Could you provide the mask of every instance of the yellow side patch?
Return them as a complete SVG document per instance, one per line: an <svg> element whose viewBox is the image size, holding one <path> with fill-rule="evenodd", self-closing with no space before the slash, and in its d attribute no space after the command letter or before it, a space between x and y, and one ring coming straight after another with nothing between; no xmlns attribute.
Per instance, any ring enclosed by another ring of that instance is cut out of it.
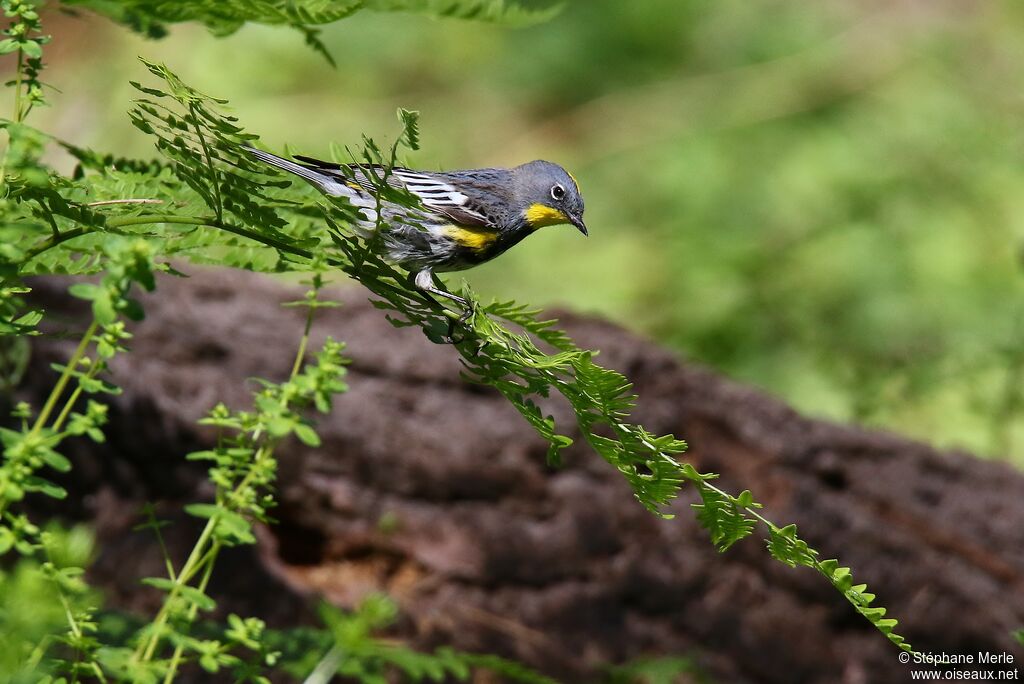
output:
<svg viewBox="0 0 1024 684"><path fill-rule="evenodd" d="M447 227L444 231L447 236L451 238L461 246L476 251L480 251L485 249L495 242L498 236L497 232L491 229L479 228L474 228L452 225Z"/></svg>
<svg viewBox="0 0 1024 684"><path fill-rule="evenodd" d="M536 228L558 224L569 223L569 218L560 210L538 203L534 203L528 208L525 213L527 221L531 227Z"/></svg>

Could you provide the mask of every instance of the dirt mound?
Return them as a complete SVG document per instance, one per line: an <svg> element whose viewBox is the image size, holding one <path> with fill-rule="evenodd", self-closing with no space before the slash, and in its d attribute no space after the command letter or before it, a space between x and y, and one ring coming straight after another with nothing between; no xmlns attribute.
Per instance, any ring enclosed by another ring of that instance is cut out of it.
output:
<svg viewBox="0 0 1024 684"><path fill-rule="evenodd" d="M278 450L281 467L278 526L262 529L259 548L230 550L218 565L212 590L221 610L261 616L277 627L307 622L317 595L346 606L372 591L385 590L400 603L403 615L396 634L420 646L441 645L507 655L568 681L596 681L602 667L650 654L693 655L718 682L883 682L908 678L897 651L814 572L773 562L756 536L719 555L687 509L693 492L683 492L675 520L660 520L643 511L618 473L583 446L571 447L560 470L545 466L545 447L511 406L495 392L462 382L456 353L409 329L393 329L357 289L341 295L346 306L321 312L312 348L328 334L349 344L351 389L318 424L324 445L314 450L292 441ZM887 435L804 418L769 396L691 365L611 324L567 314L561 322L580 344L601 350L600 362L626 372L642 398L635 418L656 433L673 432L691 444L687 458L700 469L720 472L725 488L752 490L775 522L797 522L802 536L827 557L839 557L901 621L900 631L922 652L1014 650L1010 631L1024 624L1024 476L1008 467ZM114 606L151 610L159 596L136 579L164 572L152 535L133 531L142 502L153 501L178 523L170 532L171 551L181 557L195 538L195 523L172 512L209 493L202 464L183 461L183 453L208 445L212 436L195 423L216 401L246 407L254 376L285 378L290 368L304 312L278 306L297 293L269 279L239 272L198 271L189 279L165 278L145 303L148 319L134 327L133 353L115 359L112 379L126 391L114 400L107 445L76 441L68 450L75 464L61 513L96 525L102 552L90 574ZM24 395L38 399L53 381L47 364L68 357L73 340L38 339ZM53 325L84 329L82 304L64 296L65 281L35 282Z"/></svg>

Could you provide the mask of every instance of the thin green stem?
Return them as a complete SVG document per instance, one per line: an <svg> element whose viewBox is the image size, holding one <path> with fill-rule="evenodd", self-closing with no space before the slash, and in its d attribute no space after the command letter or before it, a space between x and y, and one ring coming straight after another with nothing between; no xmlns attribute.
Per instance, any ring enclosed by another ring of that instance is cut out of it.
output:
<svg viewBox="0 0 1024 684"><path fill-rule="evenodd" d="M211 577L216 557L221 547L220 542L214 542L205 560L204 573L197 587L199 591L204 593ZM170 684L174 681L174 677L184 652L184 644L179 644L174 651L164 680L164 684ZM190 622L194 620L198 611L198 605L193 603L190 607L188 615L188 621Z"/></svg>
<svg viewBox="0 0 1024 684"><path fill-rule="evenodd" d="M91 663L91 668L94 674L99 681L105 684L107 680L101 668L97 662Z"/></svg>
<svg viewBox="0 0 1024 684"><path fill-rule="evenodd" d="M70 629L73 636L78 640L82 638L83 632L76 619L69 601L64 591L58 581L54 578L54 584L62 606ZM102 671L95 662L91 662L90 667L99 681L106 682L106 679ZM58 571L51 554L48 546L44 546L45 553L48 561L54 568L54 572ZM76 648L76 665L77 665L82 654L80 650ZM72 684L78 681L78 668L76 667L74 677Z"/></svg>
<svg viewBox="0 0 1024 684"><path fill-rule="evenodd" d="M304 331L294 361L289 378L289 382L293 381L297 376L301 368L302 361L304 360L309 339L311 328L316 307L315 301L310 303L305 322Z"/></svg>
<svg viewBox="0 0 1024 684"><path fill-rule="evenodd" d="M38 669L43 657L54 640L54 636L50 635L45 635L38 643L27 660L24 669L25 672L36 672Z"/></svg>
<svg viewBox="0 0 1024 684"><path fill-rule="evenodd" d="M173 681L179 664L183 654L184 646L180 643L175 649L172 655L164 681L164 684L171 684Z"/></svg>
<svg viewBox="0 0 1024 684"><path fill-rule="evenodd" d="M1010 356L1006 367L1001 396L998 404L992 414L990 426L991 443L997 458L1008 458L1013 451L1013 418L1019 412L1024 401L1024 392L1021 387L1021 381L1024 376L1024 355L1017 351Z"/></svg>
<svg viewBox="0 0 1024 684"><path fill-rule="evenodd" d="M24 55L23 50L19 49L17 54L17 58L15 88L14 117L15 122L20 123L23 121L22 112L22 77Z"/></svg>
<svg viewBox="0 0 1024 684"><path fill-rule="evenodd" d="M165 214L148 215L116 217L108 218L102 227L83 227L64 231L58 236L53 236L35 248L26 251L22 264L23 266L47 251L67 241L108 228L116 228L163 223L214 227L253 240L286 253L312 260L313 255L311 251L297 247L272 237L238 226L226 223L214 217L194 217Z"/></svg>
<svg viewBox="0 0 1024 684"><path fill-rule="evenodd" d="M97 321L93 320L90 324L71 358L65 367L36 420L30 433L31 436L38 436L67 386L73 373L80 362L99 327Z"/></svg>
<svg viewBox="0 0 1024 684"><path fill-rule="evenodd" d="M333 677L337 672L338 668L341 664L344 654L340 647L336 644L320 659L313 670L302 684L328 684Z"/></svg>
<svg viewBox="0 0 1024 684"><path fill-rule="evenodd" d="M201 591L205 590L221 545L219 541L212 540L218 520L216 516L209 519L179 573L175 577L172 568L168 573L174 583L152 624L149 638L139 644L133 656L134 661L148 662L152 659L161 640L161 634L169 618L170 607L182 587L188 583L200 568L204 571L198 587ZM289 377L289 382L293 381L298 374L307 349L312 322L316 307L311 306L307 315L304 330ZM164 682L171 682L183 652L183 646L178 644L172 656L169 670ZM263 444L256 451L253 457L254 466L271 457L274 444ZM226 498L244 491L249 487L256 470L253 466ZM253 442L259 441L261 435L259 431L253 433ZM193 604L189 614L190 621L194 618L195 608Z"/></svg>
<svg viewBox="0 0 1024 684"><path fill-rule="evenodd" d="M175 582L177 577L174 568L174 566L158 523L151 507L147 503L147 511L164 560L168 578Z"/></svg>
<svg viewBox="0 0 1024 684"><path fill-rule="evenodd" d="M205 548L213 533L217 523L216 518L210 518L204 528L190 554L174 582L174 586L165 599L157 615L152 624L151 634L148 642L142 642L137 648L133 658L137 660L141 657L142 662L148 662L153 656L161 638L161 633L168 619L171 605L182 587L192 576L198 567L199 560L205 555Z"/></svg>
<svg viewBox="0 0 1024 684"><path fill-rule="evenodd" d="M223 202L221 197L216 168L213 163L210 150L198 121L194 106L190 106L190 112L193 116L194 126L200 141L211 177L210 180L213 190L215 202L215 209L218 222L223 219Z"/></svg>
<svg viewBox="0 0 1024 684"><path fill-rule="evenodd" d="M134 656L137 661L140 657L143 663L152 659L160 639L160 634L169 617L169 608L181 587L188 583L199 569L204 567L204 563L212 563L217 553L207 553L206 546L214 533L217 523L217 517L212 517L208 521L181 570L174 581L174 586L166 597L162 606L152 624L152 633L144 649L141 642ZM269 456L273 449L265 445L256 452L253 460L256 464ZM234 494L248 487L254 471L250 470L240 483L233 489ZM213 548L219 548L219 542L214 542Z"/></svg>
<svg viewBox="0 0 1024 684"><path fill-rule="evenodd" d="M63 591L62 591L58 585L58 594L64 610L66 618L73 635L77 638L81 636L81 631L74 617L69 603Z"/></svg>
<svg viewBox="0 0 1024 684"><path fill-rule="evenodd" d="M80 381L64 405L59 415L53 423L51 427L54 432L59 432L62 426L84 390L82 381ZM103 365L97 360L91 363L89 368L84 377L84 381L92 380Z"/></svg>
<svg viewBox="0 0 1024 684"><path fill-rule="evenodd" d="M42 199L36 199L36 202L39 206L42 213L47 220L51 228L52 239L56 239L60 237L60 232L52 213L45 203Z"/></svg>
<svg viewBox="0 0 1024 684"><path fill-rule="evenodd" d="M21 123L20 111L21 107L22 81L23 57L23 51L19 49L17 55L15 90L14 110L12 118L15 122ZM0 162L0 183L6 184L6 169L11 140L11 135L9 130L7 131L8 141L8 146L4 150L2 162ZM4 193L6 196L6 187Z"/></svg>
<svg viewBox="0 0 1024 684"><path fill-rule="evenodd" d="M84 356L90 343L98 329L98 323L93 320L81 339L76 349L50 393L41 411L28 434L29 439L38 437L63 394L76 368ZM5 485L0 482L0 518L2 518L10 501L4 498ZM78 388L72 396L72 401L77 398ZM63 410L61 416L65 415Z"/></svg>

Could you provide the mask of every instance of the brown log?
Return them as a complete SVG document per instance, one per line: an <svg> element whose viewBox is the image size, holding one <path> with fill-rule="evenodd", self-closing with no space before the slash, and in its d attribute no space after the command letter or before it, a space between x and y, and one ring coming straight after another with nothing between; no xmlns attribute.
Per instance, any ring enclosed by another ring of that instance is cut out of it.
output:
<svg viewBox="0 0 1024 684"><path fill-rule="evenodd" d="M895 649L813 570L788 568L770 558L758 533L720 555L691 515L692 491L682 492L672 521L655 518L638 505L620 474L580 443L568 449L563 468L545 466L545 446L500 394L460 380L456 351L432 344L416 330L392 328L357 288L340 295L347 305L319 313L311 350L328 334L349 344L351 391L339 398L331 416L319 417L320 449L291 442L279 447L280 491L276 526L261 528L258 549L234 549L219 563L212 592L222 611L261 616L279 628L313 621L310 607L318 596L348 607L372 591L385 591L399 602L403 615L395 634L422 648L442 645L509 656L566 681L599 681L603 667L648 655L690 655L718 682L889 682L909 679ZM1024 654L1010 636L1024 621L1024 476L1007 465L932 448L897 436L805 418L770 396L694 366L612 324L566 313L561 322L581 345L601 350L599 361L627 373L641 398L635 418L655 433L672 432L690 442L687 459L701 470L722 473L720 484L732 491L750 488L775 523L797 522L802 537L826 557L838 557L901 621L899 629L919 651L954 653L1010 651L1019 664ZM67 449L75 464L63 513L96 525L100 554L90 574L115 607L151 611L160 596L136 580L164 572L152 534L132 531L145 500L180 522L169 531L172 553L184 555L195 536L195 524L177 514L183 504L210 498L203 465L183 460L183 453L210 444L211 434L195 423L216 401L247 407L255 376L281 380L289 372L304 312L278 306L300 291L248 273L193 270L193 278L161 278L156 294L143 298L148 319L133 327L132 353L115 358L111 379L126 391L114 400L107 444L76 442ZM35 282L52 328L84 329L85 311L63 294L66 281ZM38 339L24 395L38 399L54 380L46 364L67 358L74 340ZM551 406L564 430L571 425L565 406Z"/></svg>

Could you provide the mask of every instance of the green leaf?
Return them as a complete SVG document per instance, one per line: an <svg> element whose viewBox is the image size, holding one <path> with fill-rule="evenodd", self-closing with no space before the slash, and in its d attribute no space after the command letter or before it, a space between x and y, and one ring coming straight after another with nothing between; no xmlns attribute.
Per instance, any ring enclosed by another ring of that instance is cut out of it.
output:
<svg viewBox="0 0 1024 684"><path fill-rule="evenodd" d="M68 288L69 293L73 296L77 298L89 301L93 301L103 291L101 287L92 283L75 283Z"/></svg>
<svg viewBox="0 0 1024 684"><path fill-rule="evenodd" d="M216 520L215 534L221 539L230 543L249 544L255 543L256 539L252 532L251 523L239 514L224 507L211 504L191 504L184 507L187 513L196 517Z"/></svg>
<svg viewBox="0 0 1024 684"><path fill-rule="evenodd" d="M403 128L402 140L410 150L419 150L419 129L418 124L419 116L419 112L399 108L398 112L399 120L402 122Z"/></svg>
<svg viewBox="0 0 1024 684"><path fill-rule="evenodd" d="M316 447L320 446L321 442L320 438L314 429L308 425L302 422L294 424L294 431L297 437L306 445L312 447Z"/></svg>
<svg viewBox="0 0 1024 684"><path fill-rule="evenodd" d="M19 46L23 53L30 58L42 58L42 49L40 44L33 40L27 40L20 43Z"/></svg>
<svg viewBox="0 0 1024 684"><path fill-rule="evenodd" d="M25 491L42 493L46 496L57 499L63 499L67 497L67 491L62 487L43 478L36 476L28 476L22 481L22 486Z"/></svg>
<svg viewBox="0 0 1024 684"><path fill-rule="evenodd" d="M109 292L102 290L97 293L93 300L92 309L94 317L98 324L103 325L108 325L116 321L117 316L115 308Z"/></svg>
<svg viewBox="0 0 1024 684"><path fill-rule="evenodd" d="M779 528L773 525L769 527L769 537L766 541L768 550L774 558L792 567L799 565L810 567L815 567L817 552L809 548L806 542L798 538L796 525L790 524L783 528Z"/></svg>
<svg viewBox="0 0 1024 684"><path fill-rule="evenodd" d="M159 577L150 577L141 579L142 584L157 588L169 594L176 593L202 610L211 611L216 608L216 602L210 597L198 589L187 585L180 584L167 578Z"/></svg>
<svg viewBox="0 0 1024 684"><path fill-rule="evenodd" d="M16 540L14 533L6 526L0 526L0 555L6 554L13 546Z"/></svg>
<svg viewBox="0 0 1024 684"><path fill-rule="evenodd" d="M52 449L44 448L38 453L44 462L52 468L60 472L68 472L71 468L71 462L65 457Z"/></svg>
<svg viewBox="0 0 1024 684"><path fill-rule="evenodd" d="M719 551L725 551L736 542L752 533L755 522L748 517L734 498L706 485L697 487L703 504L691 504L698 512L698 520L711 534L711 539Z"/></svg>
<svg viewBox="0 0 1024 684"><path fill-rule="evenodd" d="M154 669L140 664L135 659L133 649L125 647L117 647L103 646L96 650L96 659L102 666L105 672L117 675L120 681L130 681L134 684L156 684L163 676L159 677Z"/></svg>
<svg viewBox="0 0 1024 684"><path fill-rule="evenodd" d="M226 510L221 507L213 504L196 503L187 505L183 508L187 514L204 519L209 519L218 517Z"/></svg>

